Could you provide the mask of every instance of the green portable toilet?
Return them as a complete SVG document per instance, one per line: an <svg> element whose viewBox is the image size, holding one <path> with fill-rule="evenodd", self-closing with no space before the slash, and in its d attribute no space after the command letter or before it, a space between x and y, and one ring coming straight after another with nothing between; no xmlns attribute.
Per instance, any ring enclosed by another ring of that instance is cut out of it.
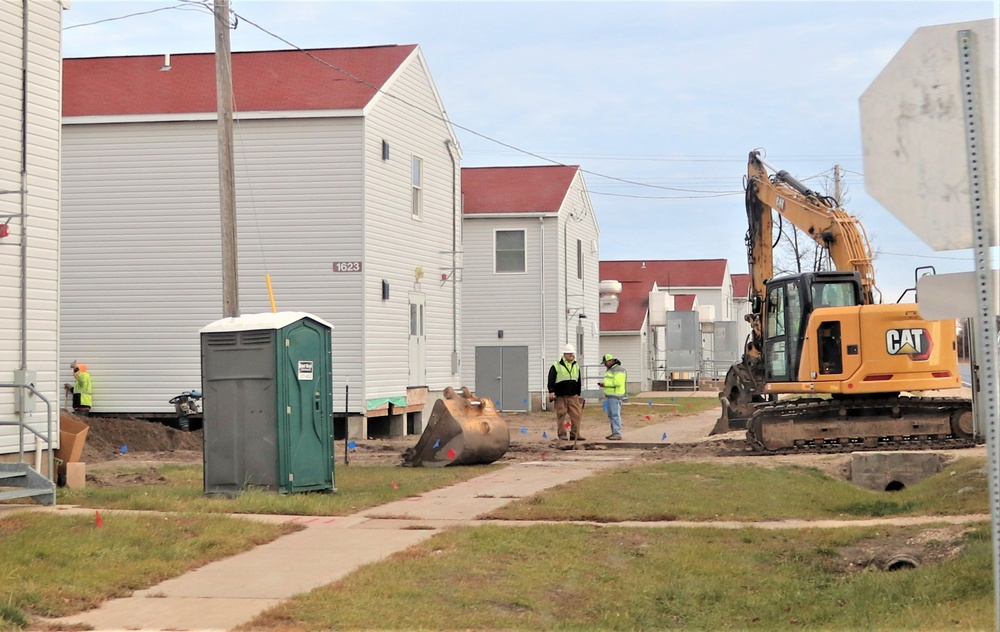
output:
<svg viewBox="0 0 1000 632"><path fill-rule="evenodd" d="M204 494L234 496L250 486L287 493L324 490L334 491L331 324L304 312L279 312L248 315L221 319L200 330L204 431Z"/></svg>

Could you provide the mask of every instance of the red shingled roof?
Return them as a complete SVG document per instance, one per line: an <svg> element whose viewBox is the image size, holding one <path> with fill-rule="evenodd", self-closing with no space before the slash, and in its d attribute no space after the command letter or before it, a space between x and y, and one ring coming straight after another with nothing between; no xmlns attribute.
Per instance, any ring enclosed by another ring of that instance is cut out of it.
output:
<svg viewBox="0 0 1000 632"><path fill-rule="evenodd" d="M674 311L692 311L694 308L694 303L697 297L695 294L680 294L678 295L674 295Z"/></svg>
<svg viewBox="0 0 1000 632"><path fill-rule="evenodd" d="M601 280L615 280L622 283L623 291L619 301L618 313L602 313L600 323L601 331L639 331L648 309L648 293L655 283L660 290L668 290L672 287L720 287L723 283L727 262L724 258L707 260L601 261L599 267ZM690 311L694 295L677 295L675 299L675 311ZM692 296L689 301L682 296Z"/></svg>
<svg viewBox="0 0 1000 632"><path fill-rule="evenodd" d="M648 310L648 296L653 287L653 281L646 279L632 281L622 281L622 292L619 296L619 306L616 313L600 313L600 328L602 332L621 331L640 331Z"/></svg>
<svg viewBox="0 0 1000 632"><path fill-rule="evenodd" d="M231 54L235 111L281 111L362 109L415 49L416 45L391 46L309 50L307 54L298 50L279 51L235 52ZM215 53L171 54L169 70L164 70L164 55L85 58L68 58L63 61L63 115L68 117L216 112Z"/></svg>
<svg viewBox="0 0 1000 632"><path fill-rule="evenodd" d="M733 286L733 295L735 299L748 299L751 280L750 274L733 274L731 275Z"/></svg>
<svg viewBox="0 0 1000 632"><path fill-rule="evenodd" d="M493 167L462 168L462 190L464 198L464 215L500 213L558 213L578 170L579 166L553 165L549 166Z"/></svg>

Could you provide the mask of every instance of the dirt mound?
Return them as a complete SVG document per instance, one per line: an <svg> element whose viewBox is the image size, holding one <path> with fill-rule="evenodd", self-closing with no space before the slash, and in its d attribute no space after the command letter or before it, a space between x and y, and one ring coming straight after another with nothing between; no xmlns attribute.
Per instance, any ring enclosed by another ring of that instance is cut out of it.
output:
<svg viewBox="0 0 1000 632"><path fill-rule="evenodd" d="M111 418L90 416L75 418L89 426L81 460L88 463L93 463L112 460L124 454L173 452L177 451L202 452L203 431L180 431L157 422L130 418ZM62 417L72 416L63 411Z"/></svg>

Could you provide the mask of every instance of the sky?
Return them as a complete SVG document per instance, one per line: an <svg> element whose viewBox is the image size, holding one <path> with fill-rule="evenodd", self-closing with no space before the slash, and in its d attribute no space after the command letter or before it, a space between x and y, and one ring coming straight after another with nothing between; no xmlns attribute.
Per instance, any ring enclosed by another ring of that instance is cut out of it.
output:
<svg viewBox="0 0 1000 632"><path fill-rule="evenodd" d="M462 147L462 166L577 165L582 168L600 228L600 259L728 259L732 273L747 272L743 183L749 151L759 148L773 168L785 170L812 188L831 192L834 166L841 168L844 209L860 218L876 250L876 280L884 302L895 302L914 282L914 269L933 265L938 273L973 271L973 251L933 251L865 191L859 98L917 28L1000 16L997 1L681 2L504 1L366 2L271 0L230 0L233 11L241 17L231 35L232 51L418 44ZM204 7L188 0L74 0L64 15L63 52L65 57L214 52L214 22Z"/></svg>

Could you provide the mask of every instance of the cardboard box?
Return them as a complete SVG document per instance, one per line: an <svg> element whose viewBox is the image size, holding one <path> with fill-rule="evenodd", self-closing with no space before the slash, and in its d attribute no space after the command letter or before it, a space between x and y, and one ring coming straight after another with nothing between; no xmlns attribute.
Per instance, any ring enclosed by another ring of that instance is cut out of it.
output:
<svg viewBox="0 0 1000 632"><path fill-rule="evenodd" d="M83 489L85 486L86 470L86 463L82 462L68 462L64 464L65 470L65 487L69 489Z"/></svg>
<svg viewBox="0 0 1000 632"><path fill-rule="evenodd" d="M60 415L59 443L60 447L55 451L54 456L66 463L80 462L84 445L89 427L71 415Z"/></svg>

